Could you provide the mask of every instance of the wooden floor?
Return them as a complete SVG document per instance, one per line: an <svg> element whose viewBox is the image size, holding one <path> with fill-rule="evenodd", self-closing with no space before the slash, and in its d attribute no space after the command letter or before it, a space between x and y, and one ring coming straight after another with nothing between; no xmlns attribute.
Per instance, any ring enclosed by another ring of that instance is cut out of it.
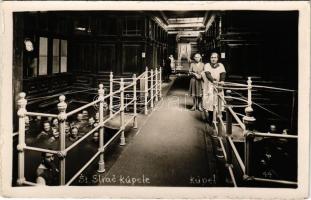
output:
<svg viewBox="0 0 311 200"><path fill-rule="evenodd" d="M187 81L187 77L178 77L175 81L167 96L163 100L157 104L156 108L141 129L137 133L132 143L128 145L126 149L108 172L107 172L102 180L107 180L100 183L103 185L129 185L164 186L211 186L216 185L216 173L214 163L214 157L212 149L212 143L209 137L206 137L207 132L202 112L188 110L192 103L191 98L187 96L187 92L188 86ZM121 178L129 178L128 180L148 179L148 181L132 181L126 182ZM107 182L115 177L117 178L116 183Z"/></svg>

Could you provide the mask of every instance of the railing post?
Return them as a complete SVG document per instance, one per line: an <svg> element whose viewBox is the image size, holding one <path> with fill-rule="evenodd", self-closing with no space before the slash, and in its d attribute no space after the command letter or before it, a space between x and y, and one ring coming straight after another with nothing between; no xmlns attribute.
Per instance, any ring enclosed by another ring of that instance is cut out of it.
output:
<svg viewBox="0 0 311 200"><path fill-rule="evenodd" d="M137 81L136 74L133 74L133 91L134 107L133 109L134 113L134 118L133 127L136 128L137 128L137 96L136 92L137 88Z"/></svg>
<svg viewBox="0 0 311 200"><path fill-rule="evenodd" d="M223 135L223 127L221 123L222 115L222 100L220 96L219 97L219 92L217 91L217 115L218 121L217 119L218 124L217 122L218 128L218 137L222 137Z"/></svg>
<svg viewBox="0 0 311 200"><path fill-rule="evenodd" d="M244 179L247 180L252 180L253 172L253 143L254 139L253 126L256 120L253 116L253 111L252 107L246 107L245 110L246 116L243 117L243 121L246 129L244 134L245 138L245 144L244 151L245 149L244 156L245 170L245 174Z"/></svg>
<svg viewBox="0 0 311 200"><path fill-rule="evenodd" d="M60 157L60 185L65 185L65 174L66 166L65 168L66 160L66 155L65 151L66 147L65 140L66 142L65 123L65 122L67 118L66 112L67 104L65 101L65 99L66 99L64 95L62 95L59 97L59 101L60 101L57 105L59 113L58 118L59 122L60 138L60 150L62 154L62 157Z"/></svg>
<svg viewBox="0 0 311 200"><path fill-rule="evenodd" d="M226 136L227 156L227 163L230 165L232 165L232 150L228 140L228 138L232 136L232 116L229 109L230 105L232 101L231 90L227 90L226 93L226 103L227 103L225 107L226 113Z"/></svg>
<svg viewBox="0 0 311 200"><path fill-rule="evenodd" d="M217 92L218 94L216 87L217 89L217 83L213 84L212 83L213 95L213 124L214 128L216 128L215 126L217 122Z"/></svg>
<svg viewBox="0 0 311 200"><path fill-rule="evenodd" d="M161 100L162 97L162 67L160 67L159 70L159 96Z"/></svg>
<svg viewBox="0 0 311 200"><path fill-rule="evenodd" d="M151 78L150 91L151 92L150 97L151 95L150 99L151 97L151 106L150 104L151 110L152 110L154 106L154 90L153 92L154 88L153 89L154 85L154 82L153 84L154 80L153 78L154 72L153 74L153 69L151 69L150 72L151 76L150 74Z"/></svg>
<svg viewBox="0 0 311 200"><path fill-rule="evenodd" d="M109 75L110 79L110 92L109 90L110 95L109 110L110 110L109 114L110 118L113 114L113 72L110 72L110 77Z"/></svg>
<svg viewBox="0 0 311 200"><path fill-rule="evenodd" d="M248 107L251 107L252 105L252 82L251 77L248 77L247 83L248 87L248 97L247 101L248 103Z"/></svg>
<svg viewBox="0 0 311 200"><path fill-rule="evenodd" d="M158 71L156 67L155 70L155 101L158 102Z"/></svg>
<svg viewBox="0 0 311 200"><path fill-rule="evenodd" d="M144 107L145 105L144 112L146 116L148 113L148 67L146 67L145 74L145 80L144 78L145 82L145 85L144 90L145 88L144 99Z"/></svg>
<svg viewBox="0 0 311 200"><path fill-rule="evenodd" d="M226 93L226 97L227 95L226 100L227 104L225 108L226 110L226 131L228 136L231 136L232 134L232 116L230 112L229 107L231 106L230 104L232 101L231 90L227 90Z"/></svg>
<svg viewBox="0 0 311 200"><path fill-rule="evenodd" d="M121 78L120 85L120 91L121 89L120 96L120 120L121 134L121 138L120 145L123 146L126 144L125 142L124 129L125 131L124 122L124 82L123 78Z"/></svg>
<svg viewBox="0 0 311 200"><path fill-rule="evenodd" d="M105 171L104 153L104 123L103 125L104 119L104 95L105 91L103 85L104 84L100 84L99 86L98 95L99 95L98 99L100 100L99 107L99 123L100 127L99 132L99 151L101 152L99 156L98 169L97 171L100 173L106 172Z"/></svg>
<svg viewBox="0 0 311 200"><path fill-rule="evenodd" d="M22 93L19 94L19 98L20 98L17 103L19 108L17 114L19 118L18 143L17 147L18 153L18 175L17 184L19 185L23 185L25 181L26 181L24 172L25 170L25 160L24 147L26 146L25 141L25 119L27 110L26 109L27 101L25 98L26 94L22 92Z"/></svg>

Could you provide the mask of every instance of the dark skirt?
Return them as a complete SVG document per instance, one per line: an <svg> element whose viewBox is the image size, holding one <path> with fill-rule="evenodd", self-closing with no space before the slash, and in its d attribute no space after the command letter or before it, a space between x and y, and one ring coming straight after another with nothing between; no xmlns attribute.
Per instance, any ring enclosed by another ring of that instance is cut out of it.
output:
<svg viewBox="0 0 311 200"><path fill-rule="evenodd" d="M203 93L202 82L202 80L198 80L195 78L191 78L190 83L189 92L190 96L202 97Z"/></svg>

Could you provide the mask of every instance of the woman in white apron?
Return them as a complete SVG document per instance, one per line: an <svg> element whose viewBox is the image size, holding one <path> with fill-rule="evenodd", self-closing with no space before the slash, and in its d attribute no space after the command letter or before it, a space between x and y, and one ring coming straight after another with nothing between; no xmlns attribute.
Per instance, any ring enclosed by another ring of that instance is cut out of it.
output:
<svg viewBox="0 0 311 200"><path fill-rule="evenodd" d="M209 112L208 113L209 122L213 122L212 121L213 104L216 99L213 94L213 85L215 81L220 83L224 81L226 76L226 73L225 68L223 64L218 62L219 58L218 53L212 53L210 59L210 63L205 64L203 74L202 72L202 77L204 81L203 86L203 109ZM224 93L222 89L221 93L224 97Z"/></svg>

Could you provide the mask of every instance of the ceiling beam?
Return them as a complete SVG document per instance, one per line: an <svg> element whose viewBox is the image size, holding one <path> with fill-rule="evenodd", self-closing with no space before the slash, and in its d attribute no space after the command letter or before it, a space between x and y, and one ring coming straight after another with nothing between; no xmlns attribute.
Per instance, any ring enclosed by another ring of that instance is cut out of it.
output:
<svg viewBox="0 0 311 200"><path fill-rule="evenodd" d="M177 34L185 36L188 35L200 35L198 34L205 31L203 30L199 31L169 31L168 34Z"/></svg>
<svg viewBox="0 0 311 200"><path fill-rule="evenodd" d="M204 24L200 23L189 23L187 24L172 24L168 25L167 29L168 27L168 29L179 28L194 27L203 27L203 28L205 27Z"/></svg>
<svg viewBox="0 0 311 200"><path fill-rule="evenodd" d="M203 23L205 27L209 18L210 12L208 11L206 11L203 18Z"/></svg>
<svg viewBox="0 0 311 200"><path fill-rule="evenodd" d="M167 16L165 14L163 11L160 11L160 13L163 19L163 23L166 25L169 25Z"/></svg>

